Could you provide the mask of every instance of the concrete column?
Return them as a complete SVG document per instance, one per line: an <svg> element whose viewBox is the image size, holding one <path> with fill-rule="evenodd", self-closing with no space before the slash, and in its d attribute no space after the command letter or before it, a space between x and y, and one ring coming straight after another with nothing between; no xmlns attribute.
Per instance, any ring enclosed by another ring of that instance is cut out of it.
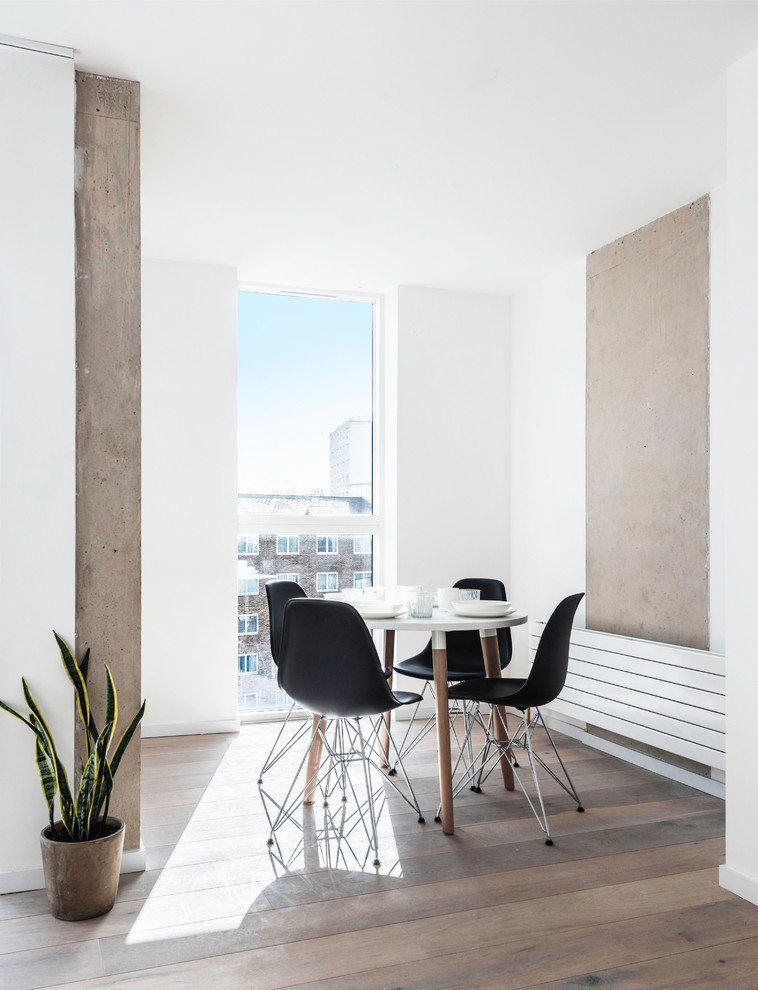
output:
<svg viewBox="0 0 758 990"><path fill-rule="evenodd" d="M115 678L119 704L118 736L141 703L141 429L139 141L139 83L76 72L76 278L77 386L76 457L77 483L76 514L76 651L79 658L88 646L92 653L90 688L98 725L104 724L106 662ZM138 736L131 744L117 774L111 811L127 822L126 848L138 848L140 835L140 747ZM80 758L84 739L78 738L76 755Z"/></svg>

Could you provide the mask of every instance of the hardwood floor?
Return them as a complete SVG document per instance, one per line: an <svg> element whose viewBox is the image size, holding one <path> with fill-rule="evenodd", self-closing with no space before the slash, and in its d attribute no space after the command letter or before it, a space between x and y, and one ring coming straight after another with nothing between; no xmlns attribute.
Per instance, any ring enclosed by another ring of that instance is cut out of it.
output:
<svg viewBox="0 0 758 990"><path fill-rule="evenodd" d="M428 824L420 825L408 807L390 795L380 821L381 868L372 869L365 840L355 829L348 844L319 842L313 828L283 834L279 859L269 854L265 810L256 785L259 767L277 729L273 724L245 726L240 734L144 740L143 745L143 837L148 863L147 873L123 876L116 907L105 917L75 924L50 918L42 891L0 897L0 987L9 990L62 986L86 990L174 988L205 990L227 988L325 990L506 990L510 988L611 987L615 990L686 987L758 988L758 908L718 887L716 866L723 861L724 803L560 737L561 750L587 811L579 815L569 797L549 780L543 786L555 845L548 848L522 793L506 793L494 774L480 796L466 790L456 801L456 835L447 838L433 821L437 801L435 752L430 737L408 763ZM298 760L294 754L267 777L266 789L281 794Z"/></svg>

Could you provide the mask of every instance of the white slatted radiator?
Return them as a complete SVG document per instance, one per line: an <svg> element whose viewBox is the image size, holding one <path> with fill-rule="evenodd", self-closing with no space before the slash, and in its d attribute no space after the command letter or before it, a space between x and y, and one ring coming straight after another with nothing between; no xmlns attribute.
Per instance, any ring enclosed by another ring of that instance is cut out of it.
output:
<svg viewBox="0 0 758 990"><path fill-rule="evenodd" d="M719 654L575 628L572 632L568 673L566 684L558 699L546 708L549 712L614 733L625 738L723 772L725 765L725 657ZM530 654L534 654L545 623L533 623L530 628Z"/></svg>

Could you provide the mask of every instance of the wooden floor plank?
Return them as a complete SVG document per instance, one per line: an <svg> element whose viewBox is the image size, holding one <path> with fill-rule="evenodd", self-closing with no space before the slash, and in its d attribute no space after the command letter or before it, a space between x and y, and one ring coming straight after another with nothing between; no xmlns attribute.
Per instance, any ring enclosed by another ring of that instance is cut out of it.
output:
<svg viewBox="0 0 758 990"><path fill-rule="evenodd" d="M558 738L562 755L588 811L582 816L554 781L545 781L544 794L555 845L549 848L521 792L507 793L493 777L479 796L466 791L456 801L456 835L447 837L430 821L438 798L433 734L426 738L409 763L430 822L420 827L406 806L390 794L380 824L381 870L343 864L327 869L314 832L287 870L270 858L265 807L257 784L258 766L279 729L275 724L245 726L240 734L152 739L143 741L143 838L149 871L122 877L117 905L108 916L71 926L48 915L43 892L0 896L0 987L33 990L56 986L82 990L240 988L246 990L388 990L474 990L602 986L629 988L696 986L750 987L758 956L758 909L717 886L716 871L724 849L723 802L585 747L576 740ZM300 759L295 751L267 776L265 788L280 794ZM315 823L324 812L314 808L305 822Z"/></svg>

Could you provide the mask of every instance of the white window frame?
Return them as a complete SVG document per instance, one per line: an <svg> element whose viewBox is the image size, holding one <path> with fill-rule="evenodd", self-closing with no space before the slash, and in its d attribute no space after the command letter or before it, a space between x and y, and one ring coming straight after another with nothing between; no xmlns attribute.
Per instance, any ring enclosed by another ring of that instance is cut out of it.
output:
<svg viewBox="0 0 758 990"><path fill-rule="evenodd" d="M238 693L238 712L253 712L257 710L257 704L258 696L256 691L252 693ZM250 699L254 699L254 703L251 707L246 703L244 707L240 706L240 699Z"/></svg>
<svg viewBox="0 0 758 990"><path fill-rule="evenodd" d="M373 308L373 468L372 514L362 515L319 516L315 515L257 514L238 514L238 533L288 535L327 535L366 536L372 539L372 571L375 583L385 584L384 558L385 520L384 495L384 447L386 431L385 426L385 362L384 349L383 300L374 294L334 292L326 293L309 291L308 287L275 287L253 283L239 283L238 290L270 294L279 292L284 295L324 296L328 298L372 304ZM240 721L262 721L281 717L278 712L240 712Z"/></svg>
<svg viewBox="0 0 758 990"><path fill-rule="evenodd" d="M260 593L259 588L259 577L246 577L238 575L237 582L238 580L237 593L238 597L249 595L257 595ZM249 582L255 582L255 591L249 591L251 590L240 591L240 581Z"/></svg>
<svg viewBox="0 0 758 990"><path fill-rule="evenodd" d="M259 613L238 613L237 617L238 625L238 637L258 635L260 626L259 619ZM255 621L255 629L251 630L246 627L253 618ZM240 620L244 620L246 629L242 630L239 629L239 624Z"/></svg>
<svg viewBox="0 0 758 990"><path fill-rule="evenodd" d="M317 593L331 592L335 592L339 590L339 573L336 571L331 571L327 572L316 572L316 589ZM324 587L320 587L320 579L325 578ZM331 578L335 579L332 581L328 580Z"/></svg>
<svg viewBox="0 0 758 990"><path fill-rule="evenodd" d="M353 554L355 555L372 554L372 540L370 535L353 536ZM358 545L364 546L367 542L369 549L358 549Z"/></svg>
<svg viewBox="0 0 758 990"><path fill-rule="evenodd" d="M259 654L255 651L254 653L244 654L238 654L238 674L250 673L255 674L258 672L258 664ZM252 659L254 667L254 670L247 669L248 666L247 661ZM244 665L240 665L240 661L245 661Z"/></svg>
<svg viewBox="0 0 758 990"><path fill-rule="evenodd" d="M373 584L373 571L353 571L353 588L366 587L364 583L367 575L371 584ZM357 583L359 574L361 577L361 584Z"/></svg>
<svg viewBox="0 0 758 990"><path fill-rule="evenodd" d="M300 577L299 573L293 573L284 573L276 575L275 581L289 581L295 583L300 584Z"/></svg>
<svg viewBox="0 0 758 990"><path fill-rule="evenodd" d="M322 535L316 534L316 543L317 547L316 551L317 555L338 555L338 535L331 534L327 535L326 534ZM327 549L323 550L319 550L319 542L323 540L326 542ZM334 550L329 549L331 539L334 541Z"/></svg>
<svg viewBox="0 0 758 990"><path fill-rule="evenodd" d="M300 555L300 546L299 542L300 534L282 533L276 532L277 548L277 555ZM279 541L283 539L287 540L287 550L279 550ZM296 546L294 550L290 548L290 544L293 539L296 541Z"/></svg>
<svg viewBox="0 0 758 990"><path fill-rule="evenodd" d="M253 533L238 531L238 556L252 556L259 555L259 536L258 532ZM239 545L242 539L246 540L246 545L251 542L254 543L256 550L240 550Z"/></svg>

